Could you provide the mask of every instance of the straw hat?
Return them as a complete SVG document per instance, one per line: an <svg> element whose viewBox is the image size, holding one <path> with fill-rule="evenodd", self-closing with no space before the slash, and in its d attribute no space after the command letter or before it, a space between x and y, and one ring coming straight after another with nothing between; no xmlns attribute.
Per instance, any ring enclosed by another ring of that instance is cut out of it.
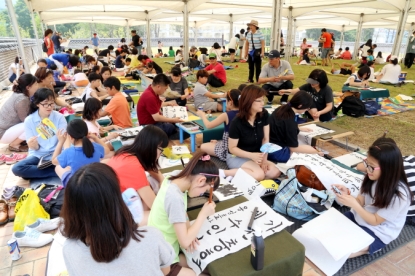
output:
<svg viewBox="0 0 415 276"><path fill-rule="evenodd" d="M246 24L249 26L250 25L255 25L253 26L260 27L258 25L258 21L254 20L251 20L251 22Z"/></svg>

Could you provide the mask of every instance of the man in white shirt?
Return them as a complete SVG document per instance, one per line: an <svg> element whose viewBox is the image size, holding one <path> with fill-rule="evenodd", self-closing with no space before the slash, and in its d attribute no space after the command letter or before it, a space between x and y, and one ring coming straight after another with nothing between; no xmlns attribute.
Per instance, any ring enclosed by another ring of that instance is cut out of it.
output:
<svg viewBox="0 0 415 276"><path fill-rule="evenodd" d="M230 62L232 62L232 64L235 60L236 49L238 49L239 40L240 36L241 35L237 34L232 38L231 37L230 43L229 41L228 47L230 55Z"/></svg>

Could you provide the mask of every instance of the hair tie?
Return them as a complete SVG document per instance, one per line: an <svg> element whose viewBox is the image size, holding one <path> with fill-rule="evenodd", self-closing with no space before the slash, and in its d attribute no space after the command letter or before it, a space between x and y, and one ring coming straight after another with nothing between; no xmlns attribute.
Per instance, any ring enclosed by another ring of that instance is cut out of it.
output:
<svg viewBox="0 0 415 276"><path fill-rule="evenodd" d="M239 95L238 97L238 101L240 99L241 95Z"/></svg>
<svg viewBox="0 0 415 276"><path fill-rule="evenodd" d="M205 156L201 156L199 160L204 161L209 161L210 159L210 155L203 155Z"/></svg>
<svg viewBox="0 0 415 276"><path fill-rule="evenodd" d="M286 104L290 107L291 107L291 103L289 102Z"/></svg>
<svg viewBox="0 0 415 276"><path fill-rule="evenodd" d="M379 150L381 150L380 147L376 146L373 146Z"/></svg>

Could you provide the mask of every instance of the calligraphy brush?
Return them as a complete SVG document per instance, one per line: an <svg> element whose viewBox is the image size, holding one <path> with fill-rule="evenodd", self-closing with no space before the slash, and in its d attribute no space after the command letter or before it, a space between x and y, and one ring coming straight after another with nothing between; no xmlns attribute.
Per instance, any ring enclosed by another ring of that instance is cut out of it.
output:
<svg viewBox="0 0 415 276"><path fill-rule="evenodd" d="M209 199L209 203L212 203L213 189L213 185L211 185L210 188Z"/></svg>
<svg viewBox="0 0 415 276"><path fill-rule="evenodd" d="M184 169L185 165L182 157L180 157L180 160Z"/></svg>

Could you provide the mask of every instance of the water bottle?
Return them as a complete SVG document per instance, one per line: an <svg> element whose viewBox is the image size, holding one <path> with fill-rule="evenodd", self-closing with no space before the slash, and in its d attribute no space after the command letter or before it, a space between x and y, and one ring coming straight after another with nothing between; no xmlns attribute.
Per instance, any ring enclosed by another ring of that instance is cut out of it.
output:
<svg viewBox="0 0 415 276"><path fill-rule="evenodd" d="M251 240L251 264L255 270L262 270L264 265L264 256L265 246L263 236L262 238L261 228L257 227Z"/></svg>
<svg viewBox="0 0 415 276"><path fill-rule="evenodd" d="M129 209L133 217L134 221L138 224L140 223L143 217L143 208L141 199L137 192L132 188L128 188L122 193L122 197L125 203Z"/></svg>

